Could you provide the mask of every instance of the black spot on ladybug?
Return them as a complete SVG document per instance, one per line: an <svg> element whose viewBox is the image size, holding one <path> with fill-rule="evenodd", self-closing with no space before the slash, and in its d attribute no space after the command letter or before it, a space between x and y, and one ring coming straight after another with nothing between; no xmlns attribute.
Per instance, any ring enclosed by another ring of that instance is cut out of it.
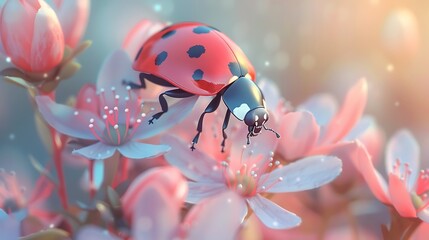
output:
<svg viewBox="0 0 429 240"><path fill-rule="evenodd" d="M202 79L203 77L204 72L200 69L196 69L198 70L195 70L192 76L193 79L197 81Z"/></svg>
<svg viewBox="0 0 429 240"><path fill-rule="evenodd" d="M205 53L205 49L204 46L200 45L196 45L191 47L190 47L188 51L187 52L190 58L198 58L203 54Z"/></svg>
<svg viewBox="0 0 429 240"><path fill-rule="evenodd" d="M230 62L228 65L228 67L233 76L238 76L238 77L242 76L240 65L236 62Z"/></svg>
<svg viewBox="0 0 429 240"><path fill-rule="evenodd" d="M135 58L135 62L137 60L141 53L143 49L143 47L141 47L138 52Z"/></svg>
<svg viewBox="0 0 429 240"><path fill-rule="evenodd" d="M163 51L164 52L159 53L156 58L155 61L155 65L159 66L160 65L164 62L168 55L167 52Z"/></svg>
<svg viewBox="0 0 429 240"><path fill-rule="evenodd" d="M163 39L165 39L175 34L176 32L176 30L172 30L170 31L169 31L165 33L160 37Z"/></svg>
<svg viewBox="0 0 429 240"><path fill-rule="evenodd" d="M199 27L195 27L193 30L194 33L199 34L203 34L208 33L213 29L207 26L197 26Z"/></svg>

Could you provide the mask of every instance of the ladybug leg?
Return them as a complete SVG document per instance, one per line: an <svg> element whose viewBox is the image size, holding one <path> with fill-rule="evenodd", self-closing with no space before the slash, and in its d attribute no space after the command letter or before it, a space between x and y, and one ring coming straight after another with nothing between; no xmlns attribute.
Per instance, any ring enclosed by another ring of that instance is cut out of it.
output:
<svg viewBox="0 0 429 240"><path fill-rule="evenodd" d="M201 114L198 122L197 131L198 131L194 138L193 137L191 149L192 151L195 150L195 149L194 145L198 143L199 137L202 131L203 127L203 122L205 114L214 112L218 107L220 103L221 97L223 95L219 94L214 98L213 98L206 108L204 112Z"/></svg>
<svg viewBox="0 0 429 240"><path fill-rule="evenodd" d="M135 83L130 81L128 81L124 79L123 81L122 79L122 83L123 85L131 87L131 89L137 89L146 88L146 86L144 82L145 81L141 81L141 85Z"/></svg>
<svg viewBox="0 0 429 240"><path fill-rule="evenodd" d="M225 117L223 123L222 129L223 139L221 144L222 150L221 148L221 152L224 152L225 142L227 138L227 135L225 131L228 126L230 117L231 115L231 111L228 109L226 112Z"/></svg>
<svg viewBox="0 0 429 240"><path fill-rule="evenodd" d="M130 81L123 80L121 84L129 86L133 89L137 89L146 88L146 80L158 85L168 87L174 87L174 85L163 79L155 76L151 74L141 73L139 75L140 82L141 84L140 85Z"/></svg>
<svg viewBox="0 0 429 240"><path fill-rule="evenodd" d="M155 114L152 117L149 121L149 124L153 124L153 121L156 119L160 118L164 113L168 111L168 104L164 96L165 95L166 95L173 98L185 98L193 96L195 94L192 94L181 89L174 89L165 92L159 95L159 102L161 106L162 111Z"/></svg>

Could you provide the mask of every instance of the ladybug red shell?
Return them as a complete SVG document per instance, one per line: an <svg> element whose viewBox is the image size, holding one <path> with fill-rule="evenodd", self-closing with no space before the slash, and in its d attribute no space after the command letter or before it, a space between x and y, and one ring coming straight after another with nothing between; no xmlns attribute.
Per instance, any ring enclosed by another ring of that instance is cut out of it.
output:
<svg viewBox="0 0 429 240"><path fill-rule="evenodd" d="M169 26L154 35L147 40L142 47L136 57L133 67L137 71L154 75L167 81L173 85L190 93L205 96L215 95L234 80L241 76L247 76L254 81L255 79L255 71L253 66L240 48L229 38L224 34L214 28L204 24L193 22L185 22Z"/></svg>
<svg viewBox="0 0 429 240"><path fill-rule="evenodd" d="M146 88L145 80L164 86L177 88L166 91L158 96L162 111L153 115L149 122L151 124L168 110L168 104L164 96L175 98L184 98L196 95L201 96L215 96L213 98L199 118L196 135L192 141L191 150L195 149L194 145L198 142L199 136L203 130L203 121L205 114L214 112L218 107L222 99L228 109L226 113L222 127L223 140L221 144L223 152L227 136L225 130L228 125L231 114L248 125L247 143L250 143L249 137L257 136L262 129L274 132L278 138L279 136L275 131L266 127L265 124L268 120L268 112L265 106L263 94L255 82L255 69L239 47L225 35L216 29L204 24L192 22L185 22L172 25L162 30L151 37L144 43L136 57L133 68L140 72L141 85L130 82L123 82L132 88Z"/></svg>

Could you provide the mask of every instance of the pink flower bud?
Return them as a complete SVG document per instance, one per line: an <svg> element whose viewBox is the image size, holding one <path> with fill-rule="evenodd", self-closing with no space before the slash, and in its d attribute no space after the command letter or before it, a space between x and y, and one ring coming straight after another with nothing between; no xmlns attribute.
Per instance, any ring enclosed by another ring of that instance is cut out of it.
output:
<svg viewBox="0 0 429 240"><path fill-rule="evenodd" d="M137 177L130 186L127 191L124 195L121 200L124 207L124 213L127 218L131 217L141 194L145 190L150 186L164 190L170 194L169 198L171 202L179 208L183 203L187 194L187 190L188 190L186 181L181 174L179 170L173 167L163 167L159 168L155 168L144 173Z"/></svg>
<svg viewBox="0 0 429 240"><path fill-rule="evenodd" d="M55 13L44 0L8 0L5 4L2 11L0 24L1 36L4 49L6 53L17 67L21 68L26 71L35 72L43 72L48 71L60 63L63 56L64 46L64 37L62 31L61 26Z"/></svg>
<svg viewBox="0 0 429 240"><path fill-rule="evenodd" d="M65 44L73 48L77 45L85 31L88 22L90 6L90 0L54 0L55 6L56 8L54 9L57 14L60 23L63 31L64 35Z"/></svg>

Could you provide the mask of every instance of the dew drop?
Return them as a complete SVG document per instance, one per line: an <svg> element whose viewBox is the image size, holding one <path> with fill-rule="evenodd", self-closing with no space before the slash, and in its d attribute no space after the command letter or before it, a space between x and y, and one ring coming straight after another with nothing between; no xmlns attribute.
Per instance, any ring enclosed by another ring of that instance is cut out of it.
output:
<svg viewBox="0 0 429 240"><path fill-rule="evenodd" d="M10 57L6 57L6 61L7 63L11 63L11 58Z"/></svg>

